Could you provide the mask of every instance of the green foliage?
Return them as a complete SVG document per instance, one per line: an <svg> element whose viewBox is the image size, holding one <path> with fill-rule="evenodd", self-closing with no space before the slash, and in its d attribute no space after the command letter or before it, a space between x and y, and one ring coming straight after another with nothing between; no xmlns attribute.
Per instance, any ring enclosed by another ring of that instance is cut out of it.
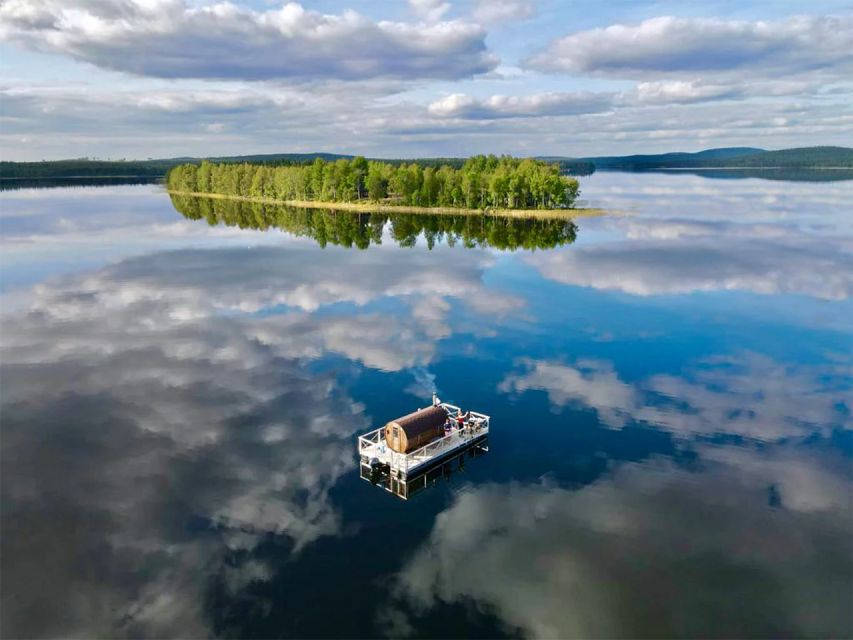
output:
<svg viewBox="0 0 853 640"><path fill-rule="evenodd" d="M429 248L440 242L452 245L492 247L504 250L552 248L575 242L577 227L573 221L563 219L512 218L483 215L458 214L398 213L392 214L340 212L322 209L306 209L247 201L186 196L172 194L171 199L176 210L189 219L206 221L212 225L220 224L260 230L278 228L294 235L313 238L322 246L329 244L366 249L372 244L381 244L384 228L388 225L391 238L401 246L408 247L415 246L418 236L423 235Z"/></svg>
<svg viewBox="0 0 853 640"><path fill-rule="evenodd" d="M331 202L351 202L368 201L414 206L464 208L549 209L571 207L578 195L578 181L561 174L559 166L538 160L490 156L474 156L457 168L447 165L425 167L417 163L392 164L358 157L351 159L340 158L330 163L318 157L309 165L274 166L243 163L183 164L173 168L167 176L167 184L170 190L283 200L311 200Z"/></svg>

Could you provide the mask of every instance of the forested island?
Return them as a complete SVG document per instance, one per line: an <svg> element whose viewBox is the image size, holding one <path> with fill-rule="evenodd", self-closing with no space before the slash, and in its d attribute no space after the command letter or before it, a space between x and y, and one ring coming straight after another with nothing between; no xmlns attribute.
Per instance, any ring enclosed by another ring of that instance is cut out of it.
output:
<svg viewBox="0 0 853 640"><path fill-rule="evenodd" d="M395 164L358 157L328 162L319 157L308 165L272 166L243 163L219 163L183 164L170 169L166 179L167 188L174 193L222 196L285 203L296 206L353 205L382 205L414 211L419 209L512 210L570 209L579 193L578 180L561 174L559 166L530 158L520 159L507 156L481 155L468 158L459 169L448 165L422 167L419 163Z"/></svg>
<svg viewBox="0 0 853 640"><path fill-rule="evenodd" d="M313 238L321 247L333 245L363 249L382 243L385 228L392 240L402 247L414 247L421 236L429 250L441 242L449 246L490 247L502 250L531 250L552 248L573 243L579 227L569 218L508 217L485 215L472 216L461 213L441 215L430 213L358 213L315 208L299 208L243 200L204 198L171 194L171 201L176 210L189 220L204 220L212 226L221 224L247 229L279 229L296 236Z"/></svg>

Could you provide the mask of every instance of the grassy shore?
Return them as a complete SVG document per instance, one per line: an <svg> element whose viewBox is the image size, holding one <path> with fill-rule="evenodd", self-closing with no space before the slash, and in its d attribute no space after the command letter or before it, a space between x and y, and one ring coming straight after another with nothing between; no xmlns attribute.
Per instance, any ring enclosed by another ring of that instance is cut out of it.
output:
<svg viewBox="0 0 853 640"><path fill-rule="evenodd" d="M267 198L167 190L173 195L235 200L312 209L323 209L367 213L404 213L450 215L486 215L513 218L567 219L605 215L604 210L594 208L552 209L498 209L494 208L480 209L445 207L426 207L367 202L330 202L307 200L280 200Z"/></svg>

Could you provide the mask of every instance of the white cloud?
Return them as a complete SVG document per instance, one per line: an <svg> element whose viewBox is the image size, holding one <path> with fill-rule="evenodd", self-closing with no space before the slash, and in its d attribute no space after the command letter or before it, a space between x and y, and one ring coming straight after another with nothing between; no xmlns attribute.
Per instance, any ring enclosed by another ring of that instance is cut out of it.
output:
<svg viewBox="0 0 853 640"><path fill-rule="evenodd" d="M834 457L782 449L765 452L703 449L711 461L693 473L667 463L627 464L594 483L574 491L547 485L490 485L459 492L452 506L437 516L432 532L397 577L397 597L383 617L402 631L408 626L407 610L424 617L442 605L474 602L504 623L509 634L535 638L747 636L779 635L843 637L851 635L849 529L851 515L847 463ZM767 506L772 492L778 506Z"/></svg>
<svg viewBox="0 0 853 640"><path fill-rule="evenodd" d="M840 79L853 68L853 16L804 16L788 18L774 22L764 21L751 22L706 18L681 18L665 16L648 19L636 25L615 25L574 33L554 41L541 52L528 60L529 66L545 71L598 74L631 78L662 73L735 72L762 75L833 70Z"/></svg>
<svg viewBox="0 0 853 640"><path fill-rule="evenodd" d="M88 1L71 6L58 0L12 1L0 5L0 36L17 47L51 52L125 72L91 82L81 79L85 65L62 61L73 73L67 84L52 80L51 56L35 56L35 73L26 61L31 54L14 52L8 57L0 140L4 157L25 160L65 157L73 146L82 155L109 157L212 155L291 151L336 151L383 157L470 155L475 152L590 155L726 146L763 146L768 148L836 144L853 130L849 61L823 51L843 46L831 38L794 38L794 43L757 60L754 66L720 65L719 69L682 68L616 74L636 81L634 88L576 77L569 88L527 69L522 77L513 72L519 39L536 24L505 20L490 47L510 61L507 74L485 45L486 30L467 16L448 21L443 1L425 0L409 6L418 19L411 22L388 21L344 11L330 17L295 5L262 8L224 3L203 6L183 0L169 0L154 8L135 2ZM805 18L766 23L784 36L802 22L804 31L843 26L843 18ZM166 82L128 77L128 73L167 77L200 77L177 88ZM669 18L675 30L701 29L701 20ZM488 3L485 8L526 7L528 3ZM648 21L633 27L607 27L644 32ZM635 53L635 47L612 44L614 50ZM742 23L717 21L736 32ZM703 59L726 60L713 50ZM606 72L593 69L577 73L596 76ZM430 80L456 80L453 84L424 83ZM523 89L529 79L537 88L527 93ZM677 39L659 46L685 46Z"/></svg>
<svg viewBox="0 0 853 640"><path fill-rule="evenodd" d="M847 403L850 387L843 377L843 366L804 366L787 365L756 354L747 353L732 357L721 357L702 362L680 376L662 374L631 384L621 379L608 362L582 361L572 364L551 361L525 360L520 363L522 370L507 376L499 387L501 391L523 393L532 390L541 390L547 393L551 403L557 406L577 405L594 409L603 425L613 428L621 428L634 421L643 422L687 439L695 436L734 435L764 441L829 432L845 421L842 408Z"/></svg>
<svg viewBox="0 0 853 640"><path fill-rule="evenodd" d="M636 99L640 103L679 104L711 100L741 97L743 93L742 87L736 86L703 84L694 80L675 80L668 81L641 82L635 87Z"/></svg>
<svg viewBox="0 0 853 640"><path fill-rule="evenodd" d="M485 32L480 26L457 21L415 24L385 21L374 22L350 9L339 15L325 15L291 2L277 9L258 11L228 3L194 7L183 0L166 0L152 4L136 0L121 3L97 1L74 6L58 0L9 0L0 7L0 39L38 51L61 53L106 69L164 78L210 78L256 80L275 79L318 80L327 79L360 80L374 78L461 78L488 71L496 66L497 59L485 49Z"/></svg>
<svg viewBox="0 0 853 640"><path fill-rule="evenodd" d="M526 258L547 277L561 283L607 290L615 290L638 296L681 294L701 291L742 290L765 294L797 294L829 300L844 300L853 296L853 276L850 253L853 242L849 236L828 237L798 230L780 227L718 223L704 225L682 221L666 222L647 220L636 223L618 221L619 225L630 229L629 240L555 251Z"/></svg>
<svg viewBox="0 0 853 640"><path fill-rule="evenodd" d="M451 309L450 303L444 298L438 298L431 296L427 296L418 299L412 306L412 314L421 324L430 338L439 339L447 337L451 333L446 321ZM473 299L479 299L481 295L476 295Z"/></svg>
<svg viewBox="0 0 853 640"><path fill-rule="evenodd" d="M419 17L431 22L439 21L451 7L450 3L443 0L408 0L409 5L413 12Z"/></svg>
<svg viewBox="0 0 853 640"><path fill-rule="evenodd" d="M650 152L718 146L794 146L798 144L835 144L853 131L853 116L838 96L818 97L810 84L788 79L747 84L664 81L619 93L586 91L534 93L526 96L458 97L435 100L432 108L388 95L401 90L399 82L327 83L284 87L273 83L226 83L214 88L197 83L180 91L161 83L148 88L67 86L15 85L4 88L1 141L6 157L37 160L46 157L67 157L69 145L101 157L127 157L242 154L247 152L316 151L348 151L376 157L486 153L520 153L566 155L595 155L637 147ZM805 99L755 102L754 96L797 95ZM205 132L204 126L215 123L226 125L222 133Z"/></svg>
<svg viewBox="0 0 853 640"><path fill-rule="evenodd" d="M738 81L705 82L699 79L639 82L633 89L620 91L602 91L548 92L523 95L497 95L478 97L457 93L438 99L427 105L429 114L442 118L454 117L475 120L491 120L505 118L527 118L597 114L624 109L709 102L725 100L740 101L746 98L818 95L822 85L813 82L792 80L777 80L749 83Z"/></svg>
<svg viewBox="0 0 853 640"><path fill-rule="evenodd" d="M312 312L326 305L346 302L362 306L385 296L442 297L490 296L481 283L482 271L494 261L486 252L461 252L446 248L438 249L446 254L439 264L427 253L377 248L373 252L353 255L345 250L328 249L322 262L305 260L306 248L294 246L285 250L278 248L259 248L239 250L224 256L217 250L160 253L158 261L162 268L172 267L157 276L158 287L153 290L149 284L150 261L145 258L134 258L89 275L86 282L89 289L102 291L104 305L114 296L122 303L130 294L144 300L151 296L191 302L206 311L225 310L252 313L269 306L284 305ZM230 261L229 276L217 274L224 259ZM354 269L358 271L358 279L347 277Z"/></svg>
<svg viewBox="0 0 853 640"><path fill-rule="evenodd" d="M532 16L536 12L533 0L474 0L473 16L475 20L485 23L496 23L523 20Z"/></svg>
<svg viewBox="0 0 853 640"><path fill-rule="evenodd" d="M202 603L216 573L221 570L231 588L269 574L264 568L226 560L229 548L250 551L263 539L275 538L294 553L322 537L340 533L340 517L327 492L353 465L352 434L367 427L362 405L351 401L330 376L310 373L295 356L259 343L240 320L196 312L183 320L188 305L170 297L130 290L123 296L120 283L77 277L59 284L39 286L32 307L3 317L3 439L15 443L15 456L3 458L3 500L4 588L14 593L16 607L9 607L4 593L4 636L206 636L212 633ZM190 534L191 526L203 527L204 533ZM40 303L53 313L39 312Z"/></svg>
<svg viewBox="0 0 853 640"><path fill-rule="evenodd" d="M334 375L315 372L306 362L331 355L389 372L407 369L427 388L436 338L449 333L446 298L490 298L482 283L482 269L494 259L484 251L447 249L444 257L380 246L368 253L328 249L314 271L296 242L285 247L165 252L128 259L94 271L42 283L15 310L5 307L2 319L3 444L14 443L14 459L3 456L3 472L22 481L3 484L4 532L4 586L14 590L17 605L3 620L4 635L210 636L211 630L202 603L218 574L232 592L276 573L250 553L262 539L297 553L321 537L342 534L342 522L328 492L354 465L353 434L368 427L363 406L349 398ZM385 296L401 297L412 313L311 313L322 306L343 303L361 305ZM39 534L58 528L80 532L81 537L52 535L48 553ZM277 304L298 307L271 314L252 313ZM188 534L188 526L204 526L204 533ZM30 616L34 603L39 603L40 616ZM231 558L229 549L247 551ZM49 572L50 586L40 578Z"/></svg>
<svg viewBox="0 0 853 640"><path fill-rule="evenodd" d="M317 317L305 314L289 314L285 317L277 317L272 320L256 322L246 331L255 339L282 355L316 358L328 353L339 354L354 362L359 362L366 367L387 372L401 371L428 364L434 357L435 343L417 322L413 322L408 318L398 318L377 314L366 314L341 317Z"/></svg>
<svg viewBox="0 0 853 640"><path fill-rule="evenodd" d="M450 335L448 317L452 300L478 312L504 313L517 309L522 301L509 295L491 291L482 284L482 272L494 260L487 252L435 249L448 254L438 263L424 251L415 253L378 247L368 254L328 249L322 263L305 260L305 248L295 245L286 248L258 247L252 249L175 251L157 254L156 267L150 256L128 259L72 280L76 295L58 295L49 287L38 287L30 309L57 322L95 323L103 312L138 307L146 313L123 318L126 348L132 347L138 330L144 343L150 324L190 325L200 319L224 313L241 316L277 306L290 307L289 313L266 319L246 319L245 336L284 358L316 358L326 353L335 353L374 369L396 371L429 364L434 354L436 339ZM103 352L102 330L84 331L80 329L73 340L39 341L37 349L11 330L4 335L7 362ZM343 303L362 306L386 297L400 297L411 305L411 315L386 315L368 312L343 316L333 314L316 317L312 313L325 306ZM215 356L227 360L237 355L227 348ZM190 339L183 346L191 354L199 349ZM360 276L356 279L349 277L355 269Z"/></svg>
<svg viewBox="0 0 853 640"><path fill-rule="evenodd" d="M427 107L430 114L441 117L453 117L473 119L491 119L556 115L571 115L606 112L613 107L615 94L609 93L575 92L577 93L545 93L522 96L495 95L485 98L476 98L462 94L453 94L433 102Z"/></svg>
<svg viewBox="0 0 853 640"><path fill-rule="evenodd" d="M63 109L99 106L122 109L137 109L141 111L175 114L190 112L196 114L206 112L236 112L276 105L285 107L299 105L304 101L306 94L291 90L248 87L221 90L171 89L93 91L86 87L36 86L0 86L0 96L13 113L16 101L44 112Z"/></svg>
<svg viewBox="0 0 853 640"><path fill-rule="evenodd" d="M26 132L48 145L55 144L63 158L67 157L69 140L77 139L77 145L89 150L100 144L97 140L111 141L110 147L101 157L164 157L190 155L202 141L217 140L216 145L204 148L203 155L245 154L260 148L271 152L292 151L314 152L328 144L328 139L353 139L359 132L373 131L377 115L393 112L391 107L375 105L375 98L399 89L394 82L326 83L308 88L304 85L286 87L270 83L231 82L212 87L199 82L180 90L158 81L155 86L144 88L98 88L71 84L66 86L20 85L0 87L0 96L4 109L0 143L31 150L17 141L14 132ZM211 124L221 124L230 137L226 144L219 132L204 129ZM357 124L350 116L355 108L363 117ZM62 132L62 142L56 140L55 132ZM142 147L143 151L128 148L128 140L135 148ZM340 146L332 146L329 150L341 152Z"/></svg>
<svg viewBox="0 0 853 640"><path fill-rule="evenodd" d="M530 390L545 390L552 404L560 406L576 403L596 409L602 422L609 426L621 427L629 421L640 403L637 391L630 385L620 380L610 366L604 363L589 361L581 362L575 367L553 362L527 360L520 363L525 370L521 373L511 374L504 379L498 388L503 392L523 393Z"/></svg>

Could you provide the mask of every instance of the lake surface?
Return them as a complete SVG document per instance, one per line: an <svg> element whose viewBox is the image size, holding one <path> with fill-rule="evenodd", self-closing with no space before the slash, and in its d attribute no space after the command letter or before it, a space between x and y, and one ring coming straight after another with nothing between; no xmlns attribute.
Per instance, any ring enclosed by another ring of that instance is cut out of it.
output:
<svg viewBox="0 0 853 640"><path fill-rule="evenodd" d="M619 214L570 222L527 223L418 216L387 218L174 201L154 184L17 190L0 193L2 336L2 636L203 637L477 637L852 636L853 632L853 425L851 421L853 182L725 181L690 175L599 173L582 180L582 199ZM444 400L492 415L489 451L406 502L359 478L354 436L427 403L434 388Z"/></svg>

